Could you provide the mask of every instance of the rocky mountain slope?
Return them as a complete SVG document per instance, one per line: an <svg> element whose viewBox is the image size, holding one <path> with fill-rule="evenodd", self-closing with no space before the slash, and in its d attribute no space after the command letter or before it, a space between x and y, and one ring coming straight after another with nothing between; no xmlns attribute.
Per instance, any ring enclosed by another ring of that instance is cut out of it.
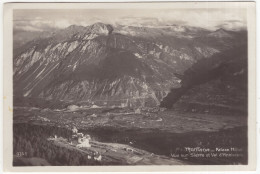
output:
<svg viewBox="0 0 260 174"><path fill-rule="evenodd" d="M187 96L185 100L189 99L189 102L199 102L219 104L240 107L245 108L247 105L247 45L240 45L239 47L235 47L226 51L221 52L216 54L205 60L201 59L191 67L185 71L183 75L176 75L182 80L180 88L174 88L164 99L161 103L161 106L169 108L172 107L172 104L180 100L180 98L190 90L194 91Z"/></svg>
<svg viewBox="0 0 260 174"><path fill-rule="evenodd" d="M14 96L40 98L51 100L80 101L93 102L101 104L128 106L154 106L159 105L161 100L167 95L171 88L177 88L183 86L182 79L177 75L185 73L197 63L209 60L214 59L214 55L218 55L226 50L233 49L247 42L246 36L246 32L238 32L228 31L221 29L212 32L201 28L171 25L167 26L157 27L113 26L107 24L97 23L86 27L74 25L51 34L31 41L18 48L14 49ZM204 69L208 64L204 64L198 69Z"/></svg>

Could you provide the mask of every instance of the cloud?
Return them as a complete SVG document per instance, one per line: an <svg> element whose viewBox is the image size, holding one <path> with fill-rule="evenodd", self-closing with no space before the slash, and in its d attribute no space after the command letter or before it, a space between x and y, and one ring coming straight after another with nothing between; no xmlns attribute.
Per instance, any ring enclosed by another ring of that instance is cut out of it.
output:
<svg viewBox="0 0 260 174"><path fill-rule="evenodd" d="M152 26L161 25L159 20L156 18L140 17L124 17L120 18L116 20L115 19L115 24L124 25L141 26Z"/></svg>
<svg viewBox="0 0 260 174"><path fill-rule="evenodd" d="M52 22L51 21L41 20L31 20L33 21L29 21L29 25L34 26L40 28L45 28L43 27L48 26L52 25Z"/></svg>
<svg viewBox="0 0 260 174"><path fill-rule="evenodd" d="M39 32L44 30L30 26L18 26L20 27L16 27L15 30L29 31L39 31Z"/></svg>
<svg viewBox="0 0 260 174"><path fill-rule="evenodd" d="M202 9L200 10L188 10L180 11L182 10L175 11L163 12L159 12L157 15L161 23L171 23L178 24L178 25L182 24L198 27L205 28L213 30L217 29L218 26L222 24L226 21L239 21L241 25L247 25L243 16L244 15L241 11L237 11L239 12L228 10L230 11L216 10L208 10ZM236 27L235 24L234 27Z"/></svg>
<svg viewBox="0 0 260 174"><path fill-rule="evenodd" d="M232 20L228 21L225 21L224 23L217 26L215 27L220 28L222 28L228 30L235 30L233 31L240 30L245 30L246 28L245 24L241 21L237 20Z"/></svg>
<svg viewBox="0 0 260 174"><path fill-rule="evenodd" d="M42 20L42 17L37 16L36 18L35 16L35 20Z"/></svg>
<svg viewBox="0 0 260 174"><path fill-rule="evenodd" d="M45 20L41 20L37 19L35 20L20 20L14 21L14 30L31 31L44 31L52 29L53 23L51 21Z"/></svg>
<svg viewBox="0 0 260 174"><path fill-rule="evenodd" d="M235 30L246 28L246 12L241 9L226 9L167 9L163 10L149 9L129 9L124 10L114 9L107 10L101 9L71 10L23 10L15 11L14 16L14 28L17 28L35 31L38 30L49 30L55 28L65 28L71 25L79 25L86 26L98 22L108 23L114 25L118 25L147 26L170 25L176 24L177 25L186 25L204 28L212 30L215 30L221 27L226 29Z"/></svg>
<svg viewBox="0 0 260 174"><path fill-rule="evenodd" d="M73 24L67 20L63 19L61 20L56 20L54 23L54 27L61 28L65 28Z"/></svg>

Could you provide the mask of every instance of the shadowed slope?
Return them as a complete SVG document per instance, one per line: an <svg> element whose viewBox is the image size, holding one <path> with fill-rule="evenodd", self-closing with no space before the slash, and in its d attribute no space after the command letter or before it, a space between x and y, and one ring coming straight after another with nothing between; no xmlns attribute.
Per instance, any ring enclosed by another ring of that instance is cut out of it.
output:
<svg viewBox="0 0 260 174"><path fill-rule="evenodd" d="M160 105L162 107L171 108L174 103L178 101L178 99L190 89L198 85L206 83L213 80L220 79L223 83L227 83L243 91L247 91L247 49L246 45L242 45L218 54L213 55L212 57L205 60L201 60L196 63L190 68L184 72L184 75L176 75L182 80L180 88L171 89L170 93L164 98Z"/></svg>

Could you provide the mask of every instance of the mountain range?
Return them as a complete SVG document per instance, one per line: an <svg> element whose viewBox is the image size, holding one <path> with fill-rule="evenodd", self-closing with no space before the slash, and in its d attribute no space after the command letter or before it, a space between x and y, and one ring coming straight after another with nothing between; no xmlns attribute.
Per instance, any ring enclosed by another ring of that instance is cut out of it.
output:
<svg viewBox="0 0 260 174"><path fill-rule="evenodd" d="M18 97L77 102L87 102L102 105L115 105L135 107L146 106L161 106L169 108L190 90L197 86L204 85L214 89L209 92L208 96L217 96L216 92L221 85L227 86L238 94L245 96L242 100L246 100L247 60L247 31L230 31L223 29L212 31L196 27L175 25L142 27L118 25L114 26L102 23L96 23L87 27L72 25L67 28L48 32L42 32L40 36L31 36L31 40L24 43L14 36L13 65L14 96ZM189 95L196 96L203 93L203 88ZM25 36L30 34L26 32Z"/></svg>

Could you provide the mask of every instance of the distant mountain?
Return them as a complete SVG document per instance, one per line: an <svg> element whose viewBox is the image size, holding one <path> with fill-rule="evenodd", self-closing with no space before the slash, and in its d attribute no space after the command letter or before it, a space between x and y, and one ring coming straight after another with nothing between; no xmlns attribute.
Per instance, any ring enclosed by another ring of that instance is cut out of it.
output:
<svg viewBox="0 0 260 174"><path fill-rule="evenodd" d="M36 38L36 40L45 38L50 37L52 36L53 32L49 31L41 32L43 31L28 31L18 30L14 30L13 35L13 44L14 50L16 50L23 46L29 42L35 40Z"/></svg>
<svg viewBox="0 0 260 174"><path fill-rule="evenodd" d="M159 105L160 101L167 95L171 88L176 88L181 86L181 80L175 74L182 74L192 67L196 62L206 60L213 55L234 47L245 38L246 33L240 33L230 34L230 37L217 37L219 34L201 28L178 26L150 27L118 26L114 27L110 25L101 23L97 23L86 27L74 25L64 29L56 31L49 37L35 39L19 47L14 49L14 95L17 96L41 98L51 100L82 101L95 102L101 104L140 106L148 105L152 106ZM219 31L220 34L225 35L226 31Z"/></svg>
<svg viewBox="0 0 260 174"><path fill-rule="evenodd" d="M118 33L122 33L120 34L135 36L149 38L160 38L163 36L167 36L179 38L192 38L197 37L199 36L207 34L205 33L210 33L210 31L202 28L186 26L173 25L161 26L138 27L136 26L125 26L119 25L115 28L115 32Z"/></svg>
<svg viewBox="0 0 260 174"><path fill-rule="evenodd" d="M228 37L232 37L232 34L224 29L220 28L221 29L218 29L214 32L209 33L208 36L222 38Z"/></svg>

